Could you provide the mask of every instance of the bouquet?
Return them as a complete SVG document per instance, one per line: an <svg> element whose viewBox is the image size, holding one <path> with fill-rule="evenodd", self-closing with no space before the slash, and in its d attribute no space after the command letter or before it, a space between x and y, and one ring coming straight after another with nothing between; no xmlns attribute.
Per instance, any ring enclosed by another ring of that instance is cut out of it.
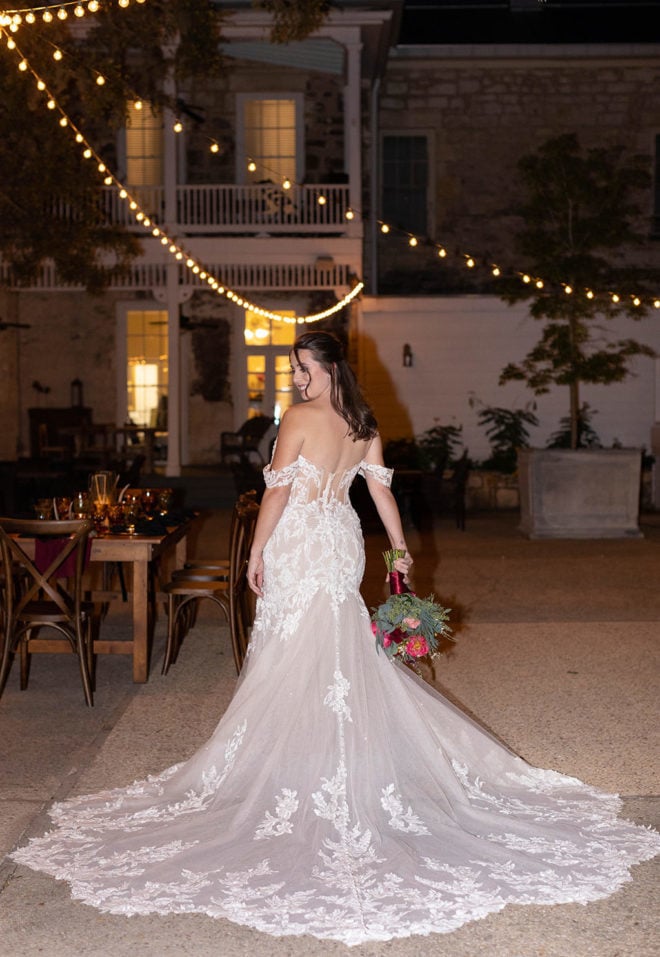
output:
<svg viewBox="0 0 660 957"><path fill-rule="evenodd" d="M416 664L421 658L430 657L437 653L440 637L451 637L451 629L447 623L450 611L435 603L433 594L424 600L408 589L402 574L393 568L395 561L405 555L404 550L392 549L382 553L388 570L391 595L385 602L375 609L371 619L377 650L383 649L389 657L395 657L407 664Z"/></svg>

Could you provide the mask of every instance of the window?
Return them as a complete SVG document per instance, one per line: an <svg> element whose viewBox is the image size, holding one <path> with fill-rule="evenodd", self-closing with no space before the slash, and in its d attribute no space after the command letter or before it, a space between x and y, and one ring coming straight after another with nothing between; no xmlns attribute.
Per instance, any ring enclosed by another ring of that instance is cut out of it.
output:
<svg viewBox="0 0 660 957"><path fill-rule="evenodd" d="M301 181L303 173L301 163L302 97L257 97L240 94L238 99L239 115L237 160L239 181L259 182L268 181L280 183L288 178L292 183ZM253 171L247 168L250 161L255 164Z"/></svg>
<svg viewBox="0 0 660 957"><path fill-rule="evenodd" d="M132 424L165 430L168 386L168 337L167 312L159 310L129 310L127 314L126 333L127 377L127 412Z"/></svg>
<svg viewBox="0 0 660 957"><path fill-rule="evenodd" d="M164 145L163 120L160 111L140 101L128 102L126 130L126 175L127 183L132 186L157 186L163 184L163 157ZM137 107L137 102L141 104L140 108Z"/></svg>
<svg viewBox="0 0 660 957"><path fill-rule="evenodd" d="M388 223L418 235L428 234L428 202L429 154L427 137L423 135L384 135L383 140L382 197L382 219Z"/></svg>
<svg viewBox="0 0 660 957"><path fill-rule="evenodd" d="M296 313L281 311L282 320L268 319L248 309L245 314L246 372L247 380L248 418L261 414L272 416L277 424L294 399L289 356L296 334L296 323L285 321L294 317Z"/></svg>

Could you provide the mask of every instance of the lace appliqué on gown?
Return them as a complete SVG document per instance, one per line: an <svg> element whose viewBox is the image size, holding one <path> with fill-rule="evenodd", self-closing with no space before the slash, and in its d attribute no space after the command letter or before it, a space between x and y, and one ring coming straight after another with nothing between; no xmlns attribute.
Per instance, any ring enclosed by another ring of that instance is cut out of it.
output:
<svg viewBox="0 0 660 957"><path fill-rule="evenodd" d="M454 929L512 903L586 902L607 896L629 879L629 867L660 852L660 834L617 818L620 800L554 771L530 768L405 668L376 653L367 610L358 592L365 564L362 532L347 493L357 473L389 486L392 471L364 462L341 474L332 474L302 457L284 469L264 471L267 486L291 485L287 506L264 551L264 598L259 600L249 651L236 694L210 740L189 760L128 788L72 799L53 808L54 830L14 852L14 860L69 881L73 896L112 914L201 913L234 921L274 935L308 934L352 944Z"/></svg>

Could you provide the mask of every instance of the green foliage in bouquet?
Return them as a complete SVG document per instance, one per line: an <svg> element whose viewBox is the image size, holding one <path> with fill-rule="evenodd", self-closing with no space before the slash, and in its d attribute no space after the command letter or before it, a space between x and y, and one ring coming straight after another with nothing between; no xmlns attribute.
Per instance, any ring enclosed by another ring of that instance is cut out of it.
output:
<svg viewBox="0 0 660 957"><path fill-rule="evenodd" d="M451 628L447 623L450 611L435 603L433 594L424 600L408 590L393 594L374 611L371 619L377 650L383 649L390 658L396 657L405 663L416 664L421 658L430 657L437 653L440 637L451 637ZM394 567L396 560L404 556L405 551L392 549L382 554L390 576L398 574Z"/></svg>

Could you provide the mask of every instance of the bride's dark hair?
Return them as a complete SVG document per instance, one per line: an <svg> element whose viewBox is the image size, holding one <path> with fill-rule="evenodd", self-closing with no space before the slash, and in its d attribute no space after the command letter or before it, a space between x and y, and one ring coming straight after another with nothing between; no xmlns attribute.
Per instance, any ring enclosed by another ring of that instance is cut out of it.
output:
<svg viewBox="0 0 660 957"><path fill-rule="evenodd" d="M299 350L308 350L331 376L331 402L333 407L345 420L349 427L349 433L354 440L372 438L377 432L377 423L373 413L363 396L354 373L345 357L343 345L335 334L324 331L311 331L301 334L295 341L292 350L299 363Z"/></svg>

